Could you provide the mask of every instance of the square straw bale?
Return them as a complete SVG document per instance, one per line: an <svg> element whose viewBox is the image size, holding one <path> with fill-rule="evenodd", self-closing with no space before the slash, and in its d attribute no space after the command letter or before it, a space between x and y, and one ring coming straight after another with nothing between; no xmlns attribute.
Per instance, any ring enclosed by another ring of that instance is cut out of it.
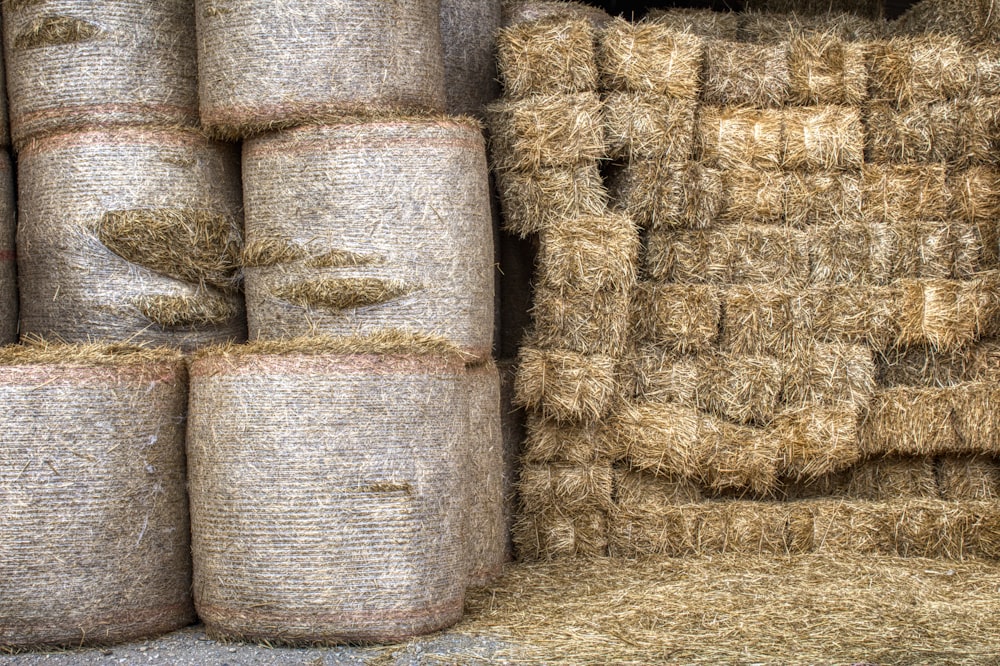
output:
<svg viewBox="0 0 1000 666"><path fill-rule="evenodd" d="M712 346L718 338L721 321L721 301L718 289L710 285L693 285L661 284L644 282L637 289L633 299L634 314L633 319L635 332L640 339L657 345L669 350L675 350L682 353L706 349Z"/></svg>
<svg viewBox="0 0 1000 666"><path fill-rule="evenodd" d="M967 557L977 557L995 560L1000 558L1000 505L994 501L979 501L964 500L947 503L948 510L943 527L942 544L939 549L944 557L959 559Z"/></svg>
<svg viewBox="0 0 1000 666"><path fill-rule="evenodd" d="M610 180L610 188L617 208L624 211L642 228L706 228L715 224L723 205L723 183L719 170L707 168L694 161L676 164L655 160L640 160L631 162L626 166L618 170Z"/></svg>
<svg viewBox="0 0 1000 666"><path fill-rule="evenodd" d="M708 166L726 169L779 169L783 163L784 137L784 115L781 109L760 109L706 105L699 108L696 131L695 155Z"/></svg>
<svg viewBox="0 0 1000 666"><path fill-rule="evenodd" d="M639 93L628 91L614 91L605 94L603 108L607 157L628 160L655 159L673 163L684 162L691 158L693 149L696 102L692 100L678 99L651 93Z"/></svg>
<svg viewBox="0 0 1000 666"><path fill-rule="evenodd" d="M803 346L811 337L812 323L810 313L798 291L781 288L770 285L731 286L724 291L721 348L734 354L787 356Z"/></svg>
<svg viewBox="0 0 1000 666"><path fill-rule="evenodd" d="M790 98L791 103L802 106L831 104L858 107L866 100L868 84L868 48L866 44L848 41L830 31L792 37L789 46L789 64Z"/></svg>
<svg viewBox="0 0 1000 666"><path fill-rule="evenodd" d="M816 552L865 555L896 555L896 517L890 509L891 504L879 502L844 502L840 500L808 500L802 503L812 514L813 533L811 539Z"/></svg>
<svg viewBox="0 0 1000 666"><path fill-rule="evenodd" d="M775 358L768 356L737 355L720 353L698 356L698 381L695 396L698 407L713 414L744 424L765 425L772 420L781 400L786 372L785 366Z"/></svg>
<svg viewBox="0 0 1000 666"><path fill-rule="evenodd" d="M512 531L513 540L518 559L524 561L556 559L570 557L597 557L607 555L607 520L605 512L577 513L573 514L551 510L536 513L524 512L517 516Z"/></svg>
<svg viewBox="0 0 1000 666"><path fill-rule="evenodd" d="M594 462L599 458L604 457L608 450L608 434L606 428L599 423L581 424L566 424L546 419L534 413L528 413L526 420L526 432L522 457L525 464L536 464L557 462L579 465L586 465Z"/></svg>
<svg viewBox="0 0 1000 666"><path fill-rule="evenodd" d="M607 212L609 197L596 161L590 161L567 167L549 167L526 171L497 171L496 176L497 188L504 216L504 230L523 238L535 234L562 221L583 217L599 217Z"/></svg>
<svg viewBox="0 0 1000 666"><path fill-rule="evenodd" d="M698 100L705 40L696 35L675 30L660 22L631 22L617 17L605 27L601 40L599 60L603 84L608 89L650 93L683 100Z"/></svg>
<svg viewBox="0 0 1000 666"><path fill-rule="evenodd" d="M724 546L720 552L743 553L751 555L765 554L782 556L806 552L806 544L796 536L791 526L795 523L794 508L782 503L767 502L728 501L718 503L725 516L725 535ZM712 540L703 534L701 544L709 544Z"/></svg>
<svg viewBox="0 0 1000 666"><path fill-rule="evenodd" d="M824 105L786 108L784 112L784 167L792 169L819 170L848 169L859 169L864 161L865 133L860 114L855 107Z"/></svg>
<svg viewBox="0 0 1000 666"><path fill-rule="evenodd" d="M796 13L803 17L816 19L822 21L831 15L846 14L854 15L876 21L883 16L883 3L879 0L745 0L744 5L745 12Z"/></svg>
<svg viewBox="0 0 1000 666"><path fill-rule="evenodd" d="M975 45L972 54L975 64L975 79L973 84L972 95L978 97L993 97L1000 96L1000 45L979 43Z"/></svg>
<svg viewBox="0 0 1000 666"><path fill-rule="evenodd" d="M864 221L855 221L812 226L806 231L809 240L811 271L811 281L816 284L885 284L893 277L893 237L889 232L889 225Z"/></svg>
<svg viewBox="0 0 1000 666"><path fill-rule="evenodd" d="M546 284L540 284L535 287L534 302L531 310L534 326L529 336L529 344L543 348L563 349L584 354L595 354L618 357L625 352L630 330L630 292L626 290L594 290L587 287L552 287Z"/></svg>
<svg viewBox="0 0 1000 666"><path fill-rule="evenodd" d="M928 345L941 350L958 349L973 342L980 336L992 313L988 303L983 303L984 294L979 290L977 282L929 278L931 279L903 279L896 282L901 291L899 314L900 335L899 345Z"/></svg>
<svg viewBox="0 0 1000 666"><path fill-rule="evenodd" d="M964 368L963 380L977 382L992 382L1000 384L1000 342L993 340L979 342L965 350L968 361Z"/></svg>
<svg viewBox="0 0 1000 666"><path fill-rule="evenodd" d="M789 171L785 177L784 219L786 226L803 227L816 224L845 225L855 223L862 219L862 182L860 173L849 171L820 171L816 172Z"/></svg>
<svg viewBox="0 0 1000 666"><path fill-rule="evenodd" d="M938 496L934 459L926 456L908 457L889 456L870 459L856 465L845 472L845 480L844 495L850 498L871 501L887 501L897 499L934 498Z"/></svg>
<svg viewBox="0 0 1000 666"><path fill-rule="evenodd" d="M815 405L837 406L841 405L857 409L866 407L875 389L875 363L870 349L867 345L839 343L815 343L787 360L787 372L783 388L784 403L792 407Z"/></svg>
<svg viewBox="0 0 1000 666"><path fill-rule="evenodd" d="M948 220L951 213L951 199L947 183L947 169L942 164L905 165L867 164L862 169L863 214L871 221L902 222L913 220Z"/></svg>
<svg viewBox="0 0 1000 666"><path fill-rule="evenodd" d="M978 345L972 347L943 351L924 346L918 346L889 350L879 355L877 372L880 384L886 387L903 386L946 387L965 381L970 373L969 367L973 362L973 351Z"/></svg>
<svg viewBox="0 0 1000 666"><path fill-rule="evenodd" d="M690 479L669 479L645 473L621 469L614 469L613 499L615 506L638 511L656 511L661 507L672 505L681 505L702 501L699 485Z"/></svg>
<svg viewBox="0 0 1000 666"><path fill-rule="evenodd" d="M990 116L993 112L980 100L961 99L918 105L898 112L891 105L881 104L872 105L866 110L867 156L870 162L903 163L940 162L955 168L992 162L995 138L991 132Z"/></svg>
<svg viewBox="0 0 1000 666"><path fill-rule="evenodd" d="M612 468L607 461L578 465L562 463L526 464L521 467L517 489L524 510L530 513L538 513L556 510L577 513L606 510L612 506Z"/></svg>
<svg viewBox="0 0 1000 666"><path fill-rule="evenodd" d="M741 168L721 170L721 175L724 195L723 206L719 219L724 222L746 224L779 224L784 220L788 177L784 171L765 169L753 169Z"/></svg>
<svg viewBox="0 0 1000 666"><path fill-rule="evenodd" d="M598 216L584 216L563 220L541 231L537 262L539 283L554 288L569 288L592 291L611 290L626 292L634 285L636 279L635 268L639 256L640 242L638 229L627 216L619 214L607 214Z"/></svg>
<svg viewBox="0 0 1000 666"><path fill-rule="evenodd" d="M697 478L701 473L700 460L699 427L700 415L697 409L669 402L640 401L624 402L618 406L611 419L611 430L617 435L612 449L615 459L623 462L632 468L671 478Z"/></svg>
<svg viewBox="0 0 1000 666"><path fill-rule="evenodd" d="M541 20L519 23L501 29L497 35L496 52L498 69L506 97L511 99L522 98L539 94L570 94L596 90L598 86L598 73L595 30L588 20L553 17Z"/></svg>
<svg viewBox="0 0 1000 666"><path fill-rule="evenodd" d="M946 278L968 277L978 262L975 252L978 248L978 242L971 225L953 220L914 220L892 222L886 226L891 263L890 276L894 278Z"/></svg>
<svg viewBox="0 0 1000 666"><path fill-rule="evenodd" d="M764 430L736 424L709 416L703 416L700 423L699 438L700 465L702 472L701 482L713 492L731 489L743 490L760 495L773 491L778 482L778 469L781 458L780 444Z"/></svg>
<svg viewBox="0 0 1000 666"><path fill-rule="evenodd" d="M759 225L735 225L721 228L716 232L720 240L714 242L725 251L730 267L730 282L737 284L746 283L770 284L775 283L790 285L807 283L810 273L808 236L798 229Z"/></svg>
<svg viewBox="0 0 1000 666"><path fill-rule="evenodd" d="M878 391L873 398L868 416L862 427L861 446L864 453L869 456L885 456L889 455L918 456L937 455L962 451L962 445L953 422L953 410L951 396L948 389L916 387L896 387Z"/></svg>
<svg viewBox="0 0 1000 666"><path fill-rule="evenodd" d="M789 101L790 85L790 74L788 66L788 45L783 43L775 44L754 44L717 40L707 40L705 46L705 63L703 73L702 100L706 105L741 106L760 108L771 108L780 107Z"/></svg>
<svg viewBox="0 0 1000 666"><path fill-rule="evenodd" d="M691 284L707 283L712 284L725 284L731 282L729 258L723 250L717 246L719 236L716 230L661 229L648 232L646 240L646 253L644 267L649 278L653 280Z"/></svg>
<svg viewBox="0 0 1000 666"><path fill-rule="evenodd" d="M870 93L872 101L891 104L900 109L915 105L957 98L968 95L975 80L975 61L967 47L958 38L937 34L899 37L872 43L871 48Z"/></svg>
<svg viewBox="0 0 1000 666"><path fill-rule="evenodd" d="M616 558L631 558L655 556L676 557L685 557L698 554L697 545L698 516L704 503L677 506L673 505L652 506L647 504L639 507L627 506L618 507L610 513L608 530L609 554Z"/></svg>
<svg viewBox="0 0 1000 666"><path fill-rule="evenodd" d="M862 457L859 442L859 409L849 405L826 406L822 405L809 406L789 408L776 416L771 427L771 435L778 444L781 457L779 471L784 476L799 481L817 478L850 467Z"/></svg>
<svg viewBox="0 0 1000 666"><path fill-rule="evenodd" d="M695 391L697 387L699 369L696 356L677 353L656 345L641 345L634 352L630 359L629 368L634 375L635 395L648 402L675 402L685 406L695 406Z"/></svg>
<svg viewBox="0 0 1000 666"><path fill-rule="evenodd" d="M731 12L721 12L708 9L686 8L651 9L646 16L647 21L660 24L679 32L684 32L703 37L724 40L737 40L738 14Z"/></svg>
<svg viewBox="0 0 1000 666"><path fill-rule="evenodd" d="M943 499L952 501L975 500L1000 500L1000 463L993 457L978 455L967 456L950 455L941 457L937 464L937 486Z"/></svg>
<svg viewBox="0 0 1000 666"><path fill-rule="evenodd" d="M1000 388L994 382L974 382L960 384L946 389L950 394L955 428L963 449L968 452L1000 455Z"/></svg>
<svg viewBox="0 0 1000 666"><path fill-rule="evenodd" d="M595 92L577 94L536 96L518 100L501 100L490 105L487 109L494 169L498 171L516 170L531 171L544 167L569 166L600 159L604 156L603 118L600 99Z"/></svg>
<svg viewBox="0 0 1000 666"><path fill-rule="evenodd" d="M959 220L973 224L980 242L982 268L989 269L1000 267L1000 170L992 166L974 166L966 170L950 175L948 181L954 215Z"/></svg>
<svg viewBox="0 0 1000 666"><path fill-rule="evenodd" d="M593 422L602 418L607 412L613 399L619 392L616 360L610 357L598 355L586 355L564 350L547 349L525 346L520 349L518 368L515 381L515 401L517 405L537 412L546 418L560 421L577 422Z"/></svg>
<svg viewBox="0 0 1000 666"><path fill-rule="evenodd" d="M821 285L809 289L803 296L803 308L806 312L815 339L822 341L867 344L878 350L888 349L897 343L899 338L899 307L900 291L894 286L842 285Z"/></svg>
<svg viewBox="0 0 1000 666"><path fill-rule="evenodd" d="M963 305L973 314L969 316L975 320L975 330L977 338L993 338L1000 337L1000 270L982 271L963 283Z"/></svg>
<svg viewBox="0 0 1000 666"><path fill-rule="evenodd" d="M852 13L834 11L823 7L822 14L810 15L800 12L801 6L787 11L778 12L772 11L760 12L748 11L739 15L739 40L752 43L771 43L788 41L796 38L829 35L837 39L849 42L872 41L881 38L884 34L883 22Z"/></svg>

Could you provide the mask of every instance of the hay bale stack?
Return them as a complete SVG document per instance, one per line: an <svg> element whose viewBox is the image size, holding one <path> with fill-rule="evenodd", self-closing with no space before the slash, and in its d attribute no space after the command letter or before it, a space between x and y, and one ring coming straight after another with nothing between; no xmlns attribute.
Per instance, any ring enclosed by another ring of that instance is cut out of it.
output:
<svg viewBox="0 0 1000 666"><path fill-rule="evenodd" d="M202 124L223 137L238 138L271 129L336 118L345 113L368 113L443 112L446 107L445 76L439 0L406 0L380 5L357 0L331 2L304 0L276 4L270 0L197 0L195 8L198 26L198 89Z"/></svg>
<svg viewBox="0 0 1000 666"><path fill-rule="evenodd" d="M0 344L8 344L16 341L18 336L18 298L16 274L16 261L15 240L17 219L16 217L13 166L9 155L4 151L0 158Z"/></svg>
<svg viewBox="0 0 1000 666"><path fill-rule="evenodd" d="M467 451L468 378L461 355L442 340L383 335L365 339L313 338L216 348L199 355L192 364L188 445L196 606L212 637L307 645L365 641L394 642L451 625L460 618L469 562L462 545L463 509L468 505L458 473Z"/></svg>
<svg viewBox="0 0 1000 666"><path fill-rule="evenodd" d="M0 392L4 406L0 436L0 485L3 489L4 528L0 535L2 563L0 647L17 649L118 643L150 637L186 626L195 619L190 590L191 570L187 499L185 489L184 422L186 403L186 369L184 359L175 352L139 350L123 346L67 346L38 343L29 346L0 348Z"/></svg>
<svg viewBox="0 0 1000 666"><path fill-rule="evenodd" d="M447 113L454 115L481 115L485 106L500 93L496 81L496 65L494 49L494 42L501 19L501 0L441 0L441 32L444 54L444 70Z"/></svg>
<svg viewBox="0 0 1000 666"><path fill-rule="evenodd" d="M244 146L244 174L246 205L246 248L244 260L250 339L273 339L316 333L340 336L396 329L443 335L481 359L489 356L493 333L493 254L488 177L482 136L476 126L461 120L400 118L389 121L306 127L252 139Z"/></svg>
<svg viewBox="0 0 1000 666"><path fill-rule="evenodd" d="M245 339L243 303L237 279L241 241L241 197L238 163L232 148L185 131L144 128L119 128L54 135L34 141L19 154L19 201L18 262L21 296L21 333L77 341L101 339L174 346L189 349L220 341Z"/></svg>
<svg viewBox="0 0 1000 666"><path fill-rule="evenodd" d="M51 2L7 2L2 15L12 138L16 147L23 147L30 138L62 131L113 125L134 125L193 126L198 124L198 110L195 23L190 2L183 0L135 0L79 3L66 0Z"/></svg>

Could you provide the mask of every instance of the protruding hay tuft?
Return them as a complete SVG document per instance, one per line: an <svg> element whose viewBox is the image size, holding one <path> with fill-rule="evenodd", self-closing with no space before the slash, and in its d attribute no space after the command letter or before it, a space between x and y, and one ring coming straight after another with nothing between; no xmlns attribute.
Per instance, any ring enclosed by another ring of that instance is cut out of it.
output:
<svg viewBox="0 0 1000 666"><path fill-rule="evenodd" d="M230 322L241 314L234 298L208 292L204 292L196 296L178 295L143 295L134 298L132 302L142 315L155 324L164 328L194 328L204 326L219 326Z"/></svg>
<svg viewBox="0 0 1000 666"><path fill-rule="evenodd" d="M867 406L875 389L875 364L870 350L866 345L837 343L815 343L790 359L782 395L784 403L791 406L806 406L816 404L830 406L842 405L859 409Z"/></svg>
<svg viewBox="0 0 1000 666"><path fill-rule="evenodd" d="M714 105L754 107L758 108L781 107L790 100L790 77L787 44L760 45L719 40L707 40L705 47L705 65L703 74L702 99L704 103Z"/></svg>
<svg viewBox="0 0 1000 666"><path fill-rule="evenodd" d="M545 229L541 234L538 258L538 279L542 284L553 287L565 287L590 290L614 290L626 293L635 284L635 265L638 259L640 242L637 228L626 215L610 214L602 216L588 216L568 219Z"/></svg>
<svg viewBox="0 0 1000 666"><path fill-rule="evenodd" d="M697 409L669 402L639 400L624 402L617 406L610 423L610 432L615 433L611 444L614 459L626 462L632 469L643 470L663 477L692 479L701 476L703 459L700 438L701 417Z"/></svg>
<svg viewBox="0 0 1000 666"><path fill-rule="evenodd" d="M329 250L322 249L314 250L306 245L298 244L286 239L274 238L256 238L244 247L241 258L241 266L246 267L269 267L303 261L308 268L330 268L363 266L381 263L383 258L373 255L365 255L337 249Z"/></svg>
<svg viewBox="0 0 1000 666"><path fill-rule="evenodd" d="M612 472L610 463L595 462L590 464L578 465L559 463L537 464L526 464L522 467L517 487L523 509L527 513L561 512L579 514L595 511L605 511L612 506Z"/></svg>
<svg viewBox="0 0 1000 666"><path fill-rule="evenodd" d="M723 222L743 224L782 224L786 211L786 200L789 175L784 171L765 169L736 168L724 170L721 174L724 191L724 203L719 217Z"/></svg>
<svg viewBox="0 0 1000 666"><path fill-rule="evenodd" d="M914 105L957 98L968 94L975 79L975 62L967 47L957 38L941 35L924 35L911 37L895 37L887 40L871 43L870 93L872 101L891 104L901 109Z"/></svg>
<svg viewBox="0 0 1000 666"><path fill-rule="evenodd" d="M497 187L504 215L504 228L509 232L525 238L564 221L582 217L604 215L610 200L596 161L588 161L574 166L541 168L528 171L498 171L496 175Z"/></svg>
<svg viewBox="0 0 1000 666"><path fill-rule="evenodd" d="M695 101L699 95L704 46L702 38L691 33L678 31L661 22L631 22L618 17L606 26L601 39L599 59L603 84L609 89L651 93L677 99Z"/></svg>
<svg viewBox="0 0 1000 666"><path fill-rule="evenodd" d="M915 220L948 220L951 213L946 169L944 165L899 165L865 164L862 170L863 212L866 218L873 221L903 222Z"/></svg>
<svg viewBox="0 0 1000 666"><path fill-rule="evenodd" d="M24 50L42 47L63 45L92 40L100 35L101 29L98 25L68 16L52 15L35 19L13 38L13 49L18 50Z"/></svg>
<svg viewBox="0 0 1000 666"><path fill-rule="evenodd" d="M588 287L569 286L555 287L540 283L535 289L533 306L531 312L534 322L534 329L529 335L528 344L544 348L562 349L583 354L598 354L616 358L624 353L629 338L630 290L593 290Z"/></svg>
<svg viewBox="0 0 1000 666"><path fill-rule="evenodd" d="M693 161L685 164L674 164L657 160L640 160L631 162L616 172L611 180L610 187L616 208L626 211L636 223L645 228L706 228L715 224L723 206L724 187L720 172Z"/></svg>
<svg viewBox="0 0 1000 666"><path fill-rule="evenodd" d="M862 180L860 174L852 172L806 172L794 171L786 174L784 203L784 220L786 225L800 227L816 224L849 224L862 220Z"/></svg>
<svg viewBox="0 0 1000 666"><path fill-rule="evenodd" d="M496 52L499 72L507 99L517 99L539 94L571 94L597 90L598 72L595 47L596 35L592 22L580 18L553 17L536 21L520 23L501 29L496 41Z"/></svg>
<svg viewBox="0 0 1000 666"><path fill-rule="evenodd" d="M857 462L860 458L858 409L851 405L826 406L821 404L788 409L776 417L772 426L774 438L780 443L782 455L781 471L784 476L797 480L815 479L829 473L844 469Z"/></svg>
<svg viewBox="0 0 1000 666"><path fill-rule="evenodd" d="M937 463L937 486L943 499L951 501L978 500L1000 500L1000 465L995 458L984 456L942 456Z"/></svg>
<svg viewBox="0 0 1000 666"><path fill-rule="evenodd" d="M399 281L376 278L316 278L311 280L278 285L272 291L274 296L305 308L343 310L361 308L384 303L401 298L418 289Z"/></svg>
<svg viewBox="0 0 1000 666"><path fill-rule="evenodd" d="M607 552L607 520L604 511L576 514L567 514L557 511L546 511L538 513L530 513L522 512L516 519L513 528L513 540L518 559L523 561L544 560L578 557L598 557L605 556Z"/></svg>
<svg viewBox="0 0 1000 666"><path fill-rule="evenodd" d="M893 238L887 224L862 221L843 221L838 223L814 226L808 229L812 282L816 284L883 284L889 281L893 271Z"/></svg>
<svg viewBox="0 0 1000 666"><path fill-rule="evenodd" d="M792 39L789 46L790 101L794 104L805 105L833 104L859 107L867 98L868 86L868 48L867 44L851 43L829 31L815 34L799 36Z"/></svg>
<svg viewBox="0 0 1000 666"><path fill-rule="evenodd" d="M621 469L615 469L613 473L613 499L615 506L630 511L656 511L664 506L694 503L701 501L701 492L698 485L690 479L669 479L649 474Z"/></svg>
<svg viewBox="0 0 1000 666"><path fill-rule="evenodd" d="M869 414L863 425L861 437L861 446L864 453L869 456L902 455L934 455L961 452L962 446L953 423L953 411L951 395L944 389L913 387L897 387L878 391L872 401Z"/></svg>
<svg viewBox="0 0 1000 666"><path fill-rule="evenodd" d="M858 109L841 106L821 106L817 107L791 107L784 110L784 151L783 166L792 169L821 170L846 169L859 169L864 161L864 129Z"/></svg>
<svg viewBox="0 0 1000 666"><path fill-rule="evenodd" d="M605 93L603 109L608 158L630 160L655 159L673 163L683 163L691 157L693 145L696 101L672 98L655 94L619 91Z"/></svg>
<svg viewBox="0 0 1000 666"><path fill-rule="evenodd" d="M730 490L745 491L758 495L770 494L778 484L778 469L782 454L780 441L767 431L731 423L722 419L703 416L700 421L699 432L699 453L702 483L713 492Z"/></svg>
<svg viewBox="0 0 1000 666"><path fill-rule="evenodd" d="M603 423L573 424L566 424L548 420L534 414L529 414L527 418L523 458L524 464L565 463L577 465L588 465L599 459L608 457L610 448L607 442L608 432Z"/></svg>
<svg viewBox="0 0 1000 666"><path fill-rule="evenodd" d="M721 320L721 302L718 289L710 285L679 285L642 282L633 297L633 328L638 338L670 350L675 350L682 353L706 349L715 343L718 337Z"/></svg>
<svg viewBox="0 0 1000 666"><path fill-rule="evenodd" d="M571 166L601 158L604 154L603 120L601 110L601 101L594 92L569 95L536 96L520 100L501 100L486 108L490 126L494 169L498 171L516 170L527 171L536 170L542 167Z"/></svg>
<svg viewBox="0 0 1000 666"><path fill-rule="evenodd" d="M616 362L613 358L597 355L588 356L565 350L547 350L526 346L521 348L515 388L517 404L537 412L549 419L568 422L595 422L606 414L619 390L616 373Z"/></svg>
<svg viewBox="0 0 1000 666"><path fill-rule="evenodd" d="M781 109L756 109L736 107L722 107L706 105L699 109L696 139L696 153L707 166L734 169L757 169L780 168L783 162L784 139L783 134L784 118Z"/></svg>
<svg viewBox="0 0 1000 666"><path fill-rule="evenodd" d="M647 21L661 24L675 31L688 33L706 38L735 41L737 37L738 21L738 14L731 12L719 12L707 9L677 8L651 9L646 16Z"/></svg>

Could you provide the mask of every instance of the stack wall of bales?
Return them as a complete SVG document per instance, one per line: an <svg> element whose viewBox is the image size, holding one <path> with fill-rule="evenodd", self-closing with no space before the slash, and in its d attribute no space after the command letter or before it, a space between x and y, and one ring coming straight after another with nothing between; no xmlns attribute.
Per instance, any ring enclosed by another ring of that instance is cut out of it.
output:
<svg viewBox="0 0 1000 666"><path fill-rule="evenodd" d="M4 151L0 157L0 344L8 344L16 341L18 336L18 295L17 291L15 242L17 221L15 205L14 180L14 171L10 156Z"/></svg>
<svg viewBox="0 0 1000 666"><path fill-rule="evenodd" d="M242 231L240 178L232 148L187 131L149 128L114 128L51 135L34 141L19 154L19 196L18 257L22 334L75 342L100 339L168 345L188 349L210 343L245 339L244 307L237 280Z"/></svg>
<svg viewBox="0 0 1000 666"><path fill-rule="evenodd" d="M194 564L194 594L198 612L212 636L295 644L400 640L446 627L461 618L469 561L462 545L464 493L458 473L468 434L466 424L469 382L462 356L446 355L440 344L417 348L383 337L381 342L312 338L204 351L192 364L188 447Z"/></svg>
<svg viewBox="0 0 1000 666"><path fill-rule="evenodd" d="M0 649L102 644L141 639L183 627L195 620L190 590L191 570L187 496L185 488L184 419L186 403L186 364L180 354L113 347L57 346L5 347L0 352L0 392L4 406L0 436L0 494L4 526L0 534Z"/></svg>

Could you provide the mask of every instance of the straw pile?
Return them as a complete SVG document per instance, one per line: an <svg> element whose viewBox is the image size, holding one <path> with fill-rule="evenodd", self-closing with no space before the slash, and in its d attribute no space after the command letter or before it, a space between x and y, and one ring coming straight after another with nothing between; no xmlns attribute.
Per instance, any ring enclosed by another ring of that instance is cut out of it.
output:
<svg viewBox="0 0 1000 666"><path fill-rule="evenodd" d="M441 0L441 34L444 50L444 73L447 113L457 115L480 115L486 105L500 93L496 81L496 63L494 49L494 40L501 21L501 0Z"/></svg>
<svg viewBox="0 0 1000 666"><path fill-rule="evenodd" d="M9 155L5 151L0 157L0 344L15 342L18 336L18 296L17 292L15 243L16 219L13 166Z"/></svg>
<svg viewBox="0 0 1000 666"><path fill-rule="evenodd" d="M74 646L137 640L184 627L195 619L190 593L191 572L187 498L185 489L184 418L186 403L186 367L180 354L119 347L36 345L0 348L0 392L4 406L0 436L0 480L4 527L0 535L0 616L0 648L26 649L44 646Z"/></svg>
<svg viewBox="0 0 1000 666"><path fill-rule="evenodd" d="M34 141L19 154L19 266L22 334L59 338L66 341L125 340L189 349L211 343L245 338L243 307L237 279L241 241L241 201L239 171L233 149L188 132L147 128L118 128L53 135Z"/></svg>
<svg viewBox="0 0 1000 666"><path fill-rule="evenodd" d="M386 4L355 0L324 2L307 0L279 3L268 0L197 0L195 8L198 28L198 87L202 123L210 130L230 139L309 122L324 122L347 113L369 113L444 112L446 105L444 60L441 38L440 0L401 0Z"/></svg>
<svg viewBox="0 0 1000 666"><path fill-rule="evenodd" d="M312 338L215 348L201 352L192 363L188 450L195 604L212 637L294 644L324 644L344 642L392 642L447 627L461 618L469 559L463 548L465 494L456 461L465 461L468 446L469 382L464 357L444 340L381 334L367 339Z"/></svg>
<svg viewBox="0 0 1000 666"><path fill-rule="evenodd" d="M198 115L195 23L190 2L186 0L130 0L98 1L83 3L4 2L3 27L11 126L14 144L20 149L29 139L54 132L114 125L198 125Z"/></svg>
<svg viewBox="0 0 1000 666"><path fill-rule="evenodd" d="M480 358L489 357L493 335L493 254L488 174L482 136L477 126L461 119L397 119L380 122L343 122L328 126L298 128L249 140L244 149L244 177L246 205L246 247L243 256L250 338L265 339L313 334L341 336L397 329L441 335Z"/></svg>

